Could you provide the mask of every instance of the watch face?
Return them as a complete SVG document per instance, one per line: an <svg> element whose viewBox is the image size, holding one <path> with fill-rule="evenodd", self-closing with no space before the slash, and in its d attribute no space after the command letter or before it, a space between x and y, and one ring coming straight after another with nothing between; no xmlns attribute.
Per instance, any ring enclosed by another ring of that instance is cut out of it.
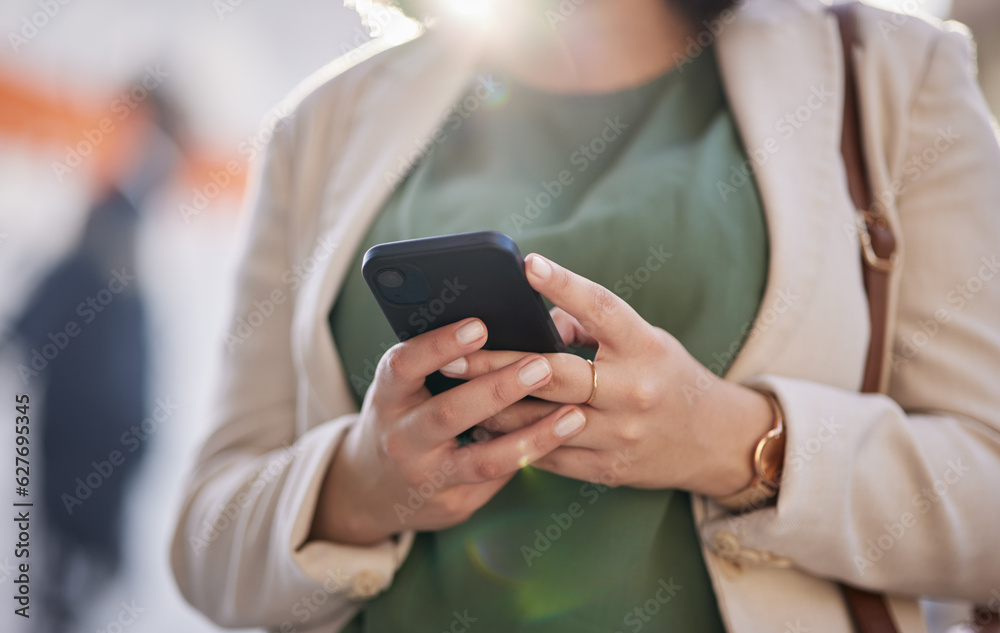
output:
<svg viewBox="0 0 1000 633"><path fill-rule="evenodd" d="M760 475L763 481L775 488L779 487L785 456L785 435L783 429L779 428L771 432L766 439L760 453L760 465L761 471Z"/></svg>

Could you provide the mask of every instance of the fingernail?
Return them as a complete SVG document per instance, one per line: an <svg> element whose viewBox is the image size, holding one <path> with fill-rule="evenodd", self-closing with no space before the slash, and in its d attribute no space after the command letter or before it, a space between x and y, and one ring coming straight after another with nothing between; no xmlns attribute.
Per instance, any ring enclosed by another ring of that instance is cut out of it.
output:
<svg viewBox="0 0 1000 633"><path fill-rule="evenodd" d="M578 409L572 409L558 421L554 429L555 434L560 437L565 437L573 433L581 427L582 427L586 420L584 414Z"/></svg>
<svg viewBox="0 0 1000 633"><path fill-rule="evenodd" d="M486 332L485 327L481 321L473 321L459 328L456 332L456 339L460 344L465 345L473 342L481 338Z"/></svg>
<svg viewBox="0 0 1000 633"><path fill-rule="evenodd" d="M441 373L455 375L464 375L468 368L468 362L466 358L462 357L451 362L440 369Z"/></svg>
<svg viewBox="0 0 1000 633"><path fill-rule="evenodd" d="M551 370L549 364L543 359L539 358L520 369L518 373L518 379L524 386L528 387L533 386L548 376Z"/></svg>
<svg viewBox="0 0 1000 633"><path fill-rule="evenodd" d="M552 270L551 266L547 260L537 254L533 254L531 258L530 269L534 275L542 279L547 279L551 274Z"/></svg>

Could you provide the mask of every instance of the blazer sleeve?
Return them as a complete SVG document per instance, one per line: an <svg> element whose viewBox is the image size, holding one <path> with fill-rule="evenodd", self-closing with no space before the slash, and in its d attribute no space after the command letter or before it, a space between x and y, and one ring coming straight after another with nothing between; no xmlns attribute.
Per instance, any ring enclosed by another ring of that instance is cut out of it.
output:
<svg viewBox="0 0 1000 633"><path fill-rule="evenodd" d="M393 540L363 548L324 542L306 543L322 480L341 438L357 416L351 415L327 422L301 435L296 430L297 379L291 348L294 297L281 275L290 268L288 222L292 178L294 125L287 119L278 123L256 176L240 251L234 306L225 340L216 422L202 448L187 485L171 548L171 565L183 597L218 624L233 627L265 627L285 631L330 621L337 628L360 608L360 601L385 587L405 553L405 544Z"/></svg>
<svg viewBox="0 0 1000 633"><path fill-rule="evenodd" d="M987 602L1000 583L1000 549L996 548L1000 514L1000 283L1000 150L992 119L976 81L969 36L955 29L941 32L931 52L922 86L915 94L905 131L906 142L893 170L901 189L897 202L905 249L893 341L891 382L888 395L864 395L790 377L758 376L747 383L776 393L786 416L785 474L776 506L742 515L717 518L705 525L712 549L745 549L751 559L792 564L818 576L890 593L949 597Z"/></svg>

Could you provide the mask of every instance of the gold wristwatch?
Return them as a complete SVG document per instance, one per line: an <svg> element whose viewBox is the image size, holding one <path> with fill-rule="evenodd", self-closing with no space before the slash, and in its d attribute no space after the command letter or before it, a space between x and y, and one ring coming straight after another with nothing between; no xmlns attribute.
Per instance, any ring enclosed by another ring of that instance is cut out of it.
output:
<svg viewBox="0 0 1000 633"><path fill-rule="evenodd" d="M725 507L733 510L748 511L767 506L776 498L781 480L785 450L785 437L782 412L779 403L773 394L760 391L768 400L774 414L774 422L771 430L760 439L755 448L752 465L754 476L748 486L730 495L713 498L716 502Z"/></svg>

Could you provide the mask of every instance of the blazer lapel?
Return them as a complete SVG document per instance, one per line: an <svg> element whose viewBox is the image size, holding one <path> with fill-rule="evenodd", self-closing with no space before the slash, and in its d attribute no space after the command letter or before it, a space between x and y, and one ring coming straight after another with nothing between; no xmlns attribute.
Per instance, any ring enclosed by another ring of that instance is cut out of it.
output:
<svg viewBox="0 0 1000 633"><path fill-rule="evenodd" d="M306 419L309 426L353 411L353 397L330 332L327 316L352 261L371 223L409 167L428 151L434 135L455 103L473 80L481 49L468 33L445 31L427 34L407 46L411 49L386 62L354 108L354 119L342 122L351 129L341 154L345 158L333 167L324 192L317 238L331 253L321 273L309 277L301 288L300 305L310 307L299 311L293 329L293 344L309 382L305 396Z"/></svg>
<svg viewBox="0 0 1000 633"><path fill-rule="evenodd" d="M782 359L795 357L788 352L814 298L831 232L840 232L844 222L853 223L844 180L839 147L842 116L842 70L835 22L827 16L818 2L778 0L748 1L732 24L725 27L716 44L720 68L731 109L753 169L767 220L770 246L768 283L755 321L744 346L726 376L738 381L760 373L782 373Z"/></svg>

